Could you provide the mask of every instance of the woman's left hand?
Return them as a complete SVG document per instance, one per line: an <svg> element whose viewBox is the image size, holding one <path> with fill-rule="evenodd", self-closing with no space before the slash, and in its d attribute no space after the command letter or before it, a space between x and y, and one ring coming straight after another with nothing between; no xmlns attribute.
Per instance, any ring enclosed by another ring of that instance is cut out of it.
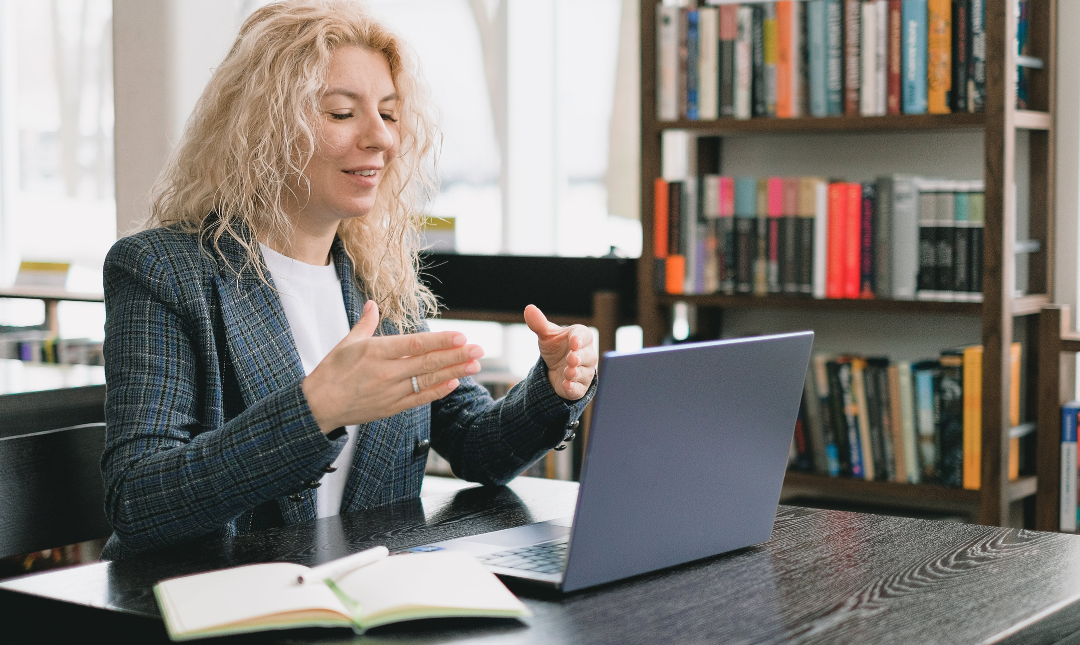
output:
<svg viewBox="0 0 1080 645"><path fill-rule="evenodd" d="M548 368L548 378L557 394L566 400L577 400L583 397L588 390L594 377L598 360L598 353L590 329L580 324L564 327L551 323L536 305L529 305L524 312L525 322L537 336L540 353Z"/></svg>

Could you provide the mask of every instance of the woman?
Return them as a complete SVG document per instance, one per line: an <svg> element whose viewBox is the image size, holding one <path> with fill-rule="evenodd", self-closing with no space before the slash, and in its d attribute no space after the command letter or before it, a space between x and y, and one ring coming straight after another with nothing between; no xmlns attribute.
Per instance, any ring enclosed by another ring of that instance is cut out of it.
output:
<svg viewBox="0 0 1080 645"><path fill-rule="evenodd" d="M497 403L468 377L477 372L482 351L457 332L429 333L423 318L435 310L434 296L417 280L418 203L430 195L434 132L414 66L402 42L354 3L343 0L296 0L272 4L253 13L198 102L181 144L155 189L148 230L116 242L105 264L108 438L102 462L108 516L115 530L103 555L110 560L212 534L234 535L412 498L419 494L429 445L446 457L459 477L488 484L503 484L571 434L595 388L596 350L586 327L555 327L534 307L526 308L525 321L538 335L541 358L523 383Z"/></svg>

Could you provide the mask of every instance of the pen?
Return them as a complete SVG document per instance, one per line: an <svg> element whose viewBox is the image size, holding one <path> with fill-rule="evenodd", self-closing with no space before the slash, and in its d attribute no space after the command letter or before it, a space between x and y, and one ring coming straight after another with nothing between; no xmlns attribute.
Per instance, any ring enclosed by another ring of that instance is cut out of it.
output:
<svg viewBox="0 0 1080 645"><path fill-rule="evenodd" d="M309 584L340 576L373 563L389 555L388 549L384 546L377 546L312 568L304 574L297 576L297 585Z"/></svg>

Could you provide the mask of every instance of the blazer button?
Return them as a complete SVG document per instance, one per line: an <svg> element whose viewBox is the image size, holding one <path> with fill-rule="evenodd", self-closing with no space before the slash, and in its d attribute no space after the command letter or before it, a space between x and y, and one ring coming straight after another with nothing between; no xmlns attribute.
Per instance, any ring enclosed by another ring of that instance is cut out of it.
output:
<svg viewBox="0 0 1080 645"><path fill-rule="evenodd" d="M417 457L421 456L425 454L430 450L431 444L430 439L418 439L415 444L414 449L413 456Z"/></svg>
<svg viewBox="0 0 1080 645"><path fill-rule="evenodd" d="M572 433L564 439L564 442L568 442L573 441L576 437L576 433Z"/></svg>
<svg viewBox="0 0 1080 645"><path fill-rule="evenodd" d="M561 443L555 447L554 448L555 451L562 451L564 450L569 446L565 443Z"/></svg>
<svg viewBox="0 0 1080 645"><path fill-rule="evenodd" d="M298 492L288 496L288 500L298 503L303 500L303 494Z"/></svg>
<svg viewBox="0 0 1080 645"><path fill-rule="evenodd" d="M322 482L319 480L313 480L307 484L307 488L311 489L315 489L320 487Z"/></svg>
<svg viewBox="0 0 1080 645"><path fill-rule="evenodd" d="M337 471L337 468L331 465L327 465L323 470L324 473L333 473Z"/></svg>
<svg viewBox="0 0 1080 645"><path fill-rule="evenodd" d="M567 426L569 431L570 430L576 430L580 425L580 419L574 421Z"/></svg>

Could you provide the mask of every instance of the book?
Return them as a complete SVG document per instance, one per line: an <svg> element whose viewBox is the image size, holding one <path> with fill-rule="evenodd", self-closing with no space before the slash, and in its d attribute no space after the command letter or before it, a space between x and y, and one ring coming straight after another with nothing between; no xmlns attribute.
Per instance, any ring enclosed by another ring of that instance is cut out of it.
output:
<svg viewBox="0 0 1080 645"><path fill-rule="evenodd" d="M678 51L678 24L680 15L678 7L661 4L656 7L656 23L657 85L656 89L657 115L658 120L673 121L677 119L679 106L678 95L679 62Z"/></svg>
<svg viewBox="0 0 1080 645"><path fill-rule="evenodd" d="M828 95L829 63L828 32L828 24L826 0L808 0L806 4L807 54L807 80L809 87L809 97L810 115L817 117L829 116Z"/></svg>
<svg viewBox="0 0 1080 645"><path fill-rule="evenodd" d="M806 372L802 404L802 408L805 413L805 428L809 443L812 459L812 470L821 473L830 473L827 443L823 423L823 398L819 396L815 376L816 366L812 364Z"/></svg>
<svg viewBox="0 0 1080 645"><path fill-rule="evenodd" d="M841 462L840 443L836 434L837 421L834 408L830 398L829 361L825 355L817 354L812 359L812 371L815 391L819 404L821 426L820 430L824 447L825 472L834 477L841 475L842 471Z"/></svg>
<svg viewBox="0 0 1080 645"><path fill-rule="evenodd" d="M919 466L918 437L916 421L915 393L912 375L912 364L907 361L898 361L896 365L897 369L901 424L902 448L904 464L904 479L909 483L916 484L921 482L921 470Z"/></svg>
<svg viewBox="0 0 1080 645"><path fill-rule="evenodd" d="M937 414L939 410L938 392L939 366L938 361L922 361L911 366L914 384L914 398L916 414L915 418L920 469L920 482L937 482L938 451Z"/></svg>
<svg viewBox="0 0 1080 645"><path fill-rule="evenodd" d="M887 103L886 114L891 115L901 115L901 89L903 48L902 43L902 0L888 0L887 45L888 54L887 65Z"/></svg>
<svg viewBox="0 0 1080 645"><path fill-rule="evenodd" d="M935 268L935 277L934 297L939 300L953 300L955 295L956 252L955 245L955 185L946 184L935 194L935 217L937 229L936 239Z"/></svg>
<svg viewBox="0 0 1080 645"><path fill-rule="evenodd" d="M844 184L838 182L828 184L827 274L826 289L826 298L844 298L845 276L845 241L847 237L847 200L848 192Z"/></svg>
<svg viewBox="0 0 1080 645"><path fill-rule="evenodd" d="M878 297L888 298L892 297L892 205L893 196L892 191L894 183L890 177L879 177L876 181L874 187L874 207L872 227L876 233L873 237L873 266L874 272L873 291Z"/></svg>
<svg viewBox="0 0 1080 645"><path fill-rule="evenodd" d="M968 79L968 111L973 112L984 112L985 104L986 58L985 9L985 0L971 0L969 11L970 25L970 47Z"/></svg>
<svg viewBox="0 0 1080 645"><path fill-rule="evenodd" d="M863 478L867 480L873 480L877 478L878 455L882 452L877 449L871 430L867 394L866 360L861 358L851 358L851 395L855 408L855 418L858 430L858 441L860 448L860 458L863 468Z"/></svg>
<svg viewBox="0 0 1080 645"><path fill-rule="evenodd" d="M771 240L769 234L769 178L761 178L756 181L756 241L755 260L753 270L753 294L760 296L768 295L769 290L769 272Z"/></svg>
<svg viewBox="0 0 1080 645"><path fill-rule="evenodd" d="M324 582L297 584L297 578L313 571L303 565L281 562L250 565L165 580L155 585L154 590L170 639L181 640L295 627L350 627L361 632L376 626L424 618L473 617L523 618L532 613L469 553L443 551L398 555L384 558Z"/></svg>
<svg viewBox="0 0 1080 645"><path fill-rule="evenodd" d="M861 0L844 0L843 9L843 32L844 106L843 113L847 115L856 116L860 114L861 61L861 47L862 29Z"/></svg>
<svg viewBox="0 0 1080 645"><path fill-rule="evenodd" d="M898 364L890 364L887 369L888 394L889 406L889 425L891 432L891 440L894 461L892 481L901 482L907 482L907 470L906 453L904 445L902 400L900 382L900 370Z"/></svg>
<svg viewBox="0 0 1080 645"><path fill-rule="evenodd" d="M983 258L983 242L985 219L985 204L984 195L982 191L968 194L968 225L970 229L970 254L969 265L971 269L971 290L969 300L976 302L982 302Z"/></svg>
<svg viewBox="0 0 1080 645"><path fill-rule="evenodd" d="M875 235L874 220L876 205L875 184L867 182L861 185L860 203L861 207L860 226L860 254L859 277L859 289L858 298L873 298L875 294L875 256L874 239Z"/></svg>
<svg viewBox="0 0 1080 645"><path fill-rule="evenodd" d="M718 109L720 117L735 117L735 87L737 75L736 68L736 42L738 34L737 5L727 4L719 6L719 44L718 48L719 86L719 105Z"/></svg>
<svg viewBox="0 0 1080 645"><path fill-rule="evenodd" d="M797 181L798 201L796 209L796 235L798 242L797 259L798 269L797 273L798 293L805 295L815 294L816 272L819 245L823 251L824 246L817 243L817 198L819 181L809 177L799 177Z"/></svg>
<svg viewBox="0 0 1080 645"><path fill-rule="evenodd" d="M828 257L829 209L829 185L824 179L807 178L814 191L814 242L813 278L812 295L816 298L825 298L827 294Z"/></svg>
<svg viewBox="0 0 1080 645"><path fill-rule="evenodd" d="M890 481L897 481L896 456L896 447L898 443L894 443L892 411L893 403L889 374L890 364L888 358L870 358L868 362L868 368L872 376L871 383L872 396L870 401L871 427L881 448L879 473L881 473L881 478Z"/></svg>
<svg viewBox="0 0 1080 645"><path fill-rule="evenodd" d="M961 487L963 479L964 448L963 415L964 411L963 350L947 350L940 356L939 365L937 431L939 448L938 481L945 486Z"/></svg>
<svg viewBox="0 0 1080 645"><path fill-rule="evenodd" d="M1080 401L1071 401L1062 407L1061 449L1060 456L1059 531L1076 532L1078 523L1078 462L1077 439L1077 421L1080 416Z"/></svg>
<svg viewBox="0 0 1080 645"><path fill-rule="evenodd" d="M936 193L928 189L919 191L917 199L919 224L917 298L925 300L937 299L937 275L938 229L936 211L937 204Z"/></svg>
<svg viewBox="0 0 1080 645"><path fill-rule="evenodd" d="M752 178L741 177L735 180L735 209L734 213L736 269L735 276L735 289L737 293L749 294L753 291L755 267L757 262L757 181Z"/></svg>
<svg viewBox="0 0 1080 645"><path fill-rule="evenodd" d="M840 357L835 362L835 384L830 383L830 388L835 390L840 406L838 419L842 426L842 434L844 438L848 468L846 472L856 478L864 478L865 473L862 458L863 454L858 421L858 410L852 387L852 367L850 358Z"/></svg>
<svg viewBox="0 0 1080 645"><path fill-rule="evenodd" d="M735 293L736 260L735 224L734 220L735 208L735 187L733 178L722 176L717 179L719 192L718 201L719 209L716 232L718 248L719 278L719 290L727 295Z"/></svg>
<svg viewBox="0 0 1080 645"><path fill-rule="evenodd" d="M766 207L767 227L767 291L773 294L780 293L784 290L780 270L783 257L781 253L781 240L783 224L785 218L784 179L777 177L771 177L767 180L767 203Z"/></svg>
<svg viewBox="0 0 1080 645"><path fill-rule="evenodd" d="M970 10L970 0L951 0L951 82L950 109L954 112L968 112L968 75L970 68L971 21L968 14Z"/></svg>
<svg viewBox="0 0 1080 645"><path fill-rule="evenodd" d="M801 102L803 76L801 68L803 43L803 3L795 0L779 0L776 5L777 49L776 76L776 116L782 118L793 118L802 116L803 112Z"/></svg>
<svg viewBox="0 0 1080 645"><path fill-rule="evenodd" d="M860 7L861 19L861 37L860 41L861 61L859 96L859 114L863 116L877 116L877 76L876 72L877 58L878 24L876 3L872 0L862 2Z"/></svg>
<svg viewBox="0 0 1080 645"><path fill-rule="evenodd" d="M888 75L888 0L874 0L875 11L877 19L875 61L874 67L875 81L875 110L874 115L887 115Z"/></svg>
<svg viewBox="0 0 1080 645"><path fill-rule="evenodd" d="M976 491L980 487L981 475L982 392L982 365L983 349L981 345L963 348L963 488Z"/></svg>
<svg viewBox="0 0 1080 645"><path fill-rule="evenodd" d="M719 9L703 7L697 10L698 18L698 118L702 120L716 120L719 116Z"/></svg>
<svg viewBox="0 0 1080 645"><path fill-rule="evenodd" d="M891 234L889 243L891 259L888 294L892 299L916 299L919 264L919 229L918 188L914 178L895 175L886 179L890 199L888 207L888 216L891 221Z"/></svg>
<svg viewBox="0 0 1080 645"><path fill-rule="evenodd" d="M927 111L932 114L950 114L952 71L952 23L952 13L951 0L927 0Z"/></svg>
<svg viewBox="0 0 1080 645"><path fill-rule="evenodd" d="M780 280L783 292L789 294L800 294L803 281L801 273L802 268L800 251L802 244L799 238L800 231L799 200L799 179L795 177L782 178L783 204L778 247L779 247Z"/></svg>
<svg viewBox="0 0 1080 645"><path fill-rule="evenodd" d="M858 183L843 183L846 193L845 204L846 212L844 216L845 226L843 245L843 255L844 297L851 299L860 298L861 276L862 242L862 185Z"/></svg>
<svg viewBox="0 0 1080 645"><path fill-rule="evenodd" d="M761 116L777 117L777 67L779 55L778 30L775 2L766 2L761 5L762 13L762 42L763 50L762 59L763 67L764 111Z"/></svg>
<svg viewBox="0 0 1080 645"><path fill-rule="evenodd" d="M902 63L903 81L901 91L903 110L904 114L923 114L927 112L927 0L903 0L902 9L903 31L903 56Z"/></svg>
<svg viewBox="0 0 1080 645"><path fill-rule="evenodd" d="M685 70L685 106L682 114L689 120L699 120L699 22L699 13L696 9L683 12L685 40L684 55L682 64Z"/></svg>
<svg viewBox="0 0 1080 645"><path fill-rule="evenodd" d="M753 117L769 117L768 106L769 89L767 83L767 75L765 55L765 31L766 9L764 5L756 4L748 6L752 15L750 36L751 40L751 66L752 71L751 92L751 113Z"/></svg>
<svg viewBox="0 0 1080 645"><path fill-rule="evenodd" d="M750 6L740 5L737 10L736 16L735 67L736 73L734 87L734 117L740 119L749 119L753 114L753 53L754 11Z"/></svg>
<svg viewBox="0 0 1080 645"><path fill-rule="evenodd" d="M838 116L844 114L845 103L844 98L844 54L845 50L843 22L843 9L842 0L825 0L826 18L827 74L826 79L826 93L827 115L832 116Z"/></svg>

